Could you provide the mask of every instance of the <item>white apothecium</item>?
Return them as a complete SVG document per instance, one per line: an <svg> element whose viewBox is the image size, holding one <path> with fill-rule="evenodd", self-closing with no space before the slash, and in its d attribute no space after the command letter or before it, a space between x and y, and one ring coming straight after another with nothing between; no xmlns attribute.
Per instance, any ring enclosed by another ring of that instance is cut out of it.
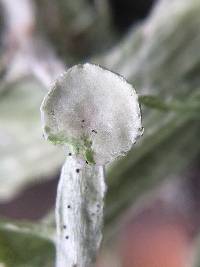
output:
<svg viewBox="0 0 200 267"><path fill-rule="evenodd" d="M68 155L62 170L61 177L58 188L56 209L57 231L58 235L57 248L57 256L56 267L88 267L93 265L101 240L101 231L103 216L103 201L105 189L103 166L118 157L126 154L130 149L142 132L141 117L137 94L131 85L122 77L118 75L93 64L76 65L70 69L58 78L45 98L41 107L43 125L45 137L53 143L65 145L68 149Z"/></svg>

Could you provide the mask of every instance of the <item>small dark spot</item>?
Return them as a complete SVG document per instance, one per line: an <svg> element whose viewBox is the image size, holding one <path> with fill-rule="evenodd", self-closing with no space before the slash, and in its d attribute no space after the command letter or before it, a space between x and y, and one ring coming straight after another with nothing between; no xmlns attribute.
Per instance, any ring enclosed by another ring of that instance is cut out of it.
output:
<svg viewBox="0 0 200 267"><path fill-rule="evenodd" d="M80 169L76 169L76 172L79 173L80 171Z"/></svg>
<svg viewBox="0 0 200 267"><path fill-rule="evenodd" d="M72 207L69 205L66 207L69 209Z"/></svg>
<svg viewBox="0 0 200 267"><path fill-rule="evenodd" d="M85 189L86 190L89 188L86 186Z"/></svg>
<svg viewBox="0 0 200 267"><path fill-rule="evenodd" d="M86 164L88 164L88 161L86 159Z"/></svg>
<svg viewBox="0 0 200 267"><path fill-rule="evenodd" d="M77 264L73 264L73 266L71 267L78 267L78 265Z"/></svg>
<svg viewBox="0 0 200 267"><path fill-rule="evenodd" d="M65 236L66 239L69 239L69 236Z"/></svg>
<svg viewBox="0 0 200 267"><path fill-rule="evenodd" d="M84 118L82 121L83 122L85 122Z"/></svg>
<svg viewBox="0 0 200 267"><path fill-rule="evenodd" d="M97 208L100 208L100 204L97 204Z"/></svg>
<svg viewBox="0 0 200 267"><path fill-rule="evenodd" d="M72 156L72 153L67 154L70 156Z"/></svg>
<svg viewBox="0 0 200 267"><path fill-rule="evenodd" d="M66 225L63 225L63 228L66 229L67 228Z"/></svg>
<svg viewBox="0 0 200 267"><path fill-rule="evenodd" d="M93 129L92 132L96 134L97 134L97 131Z"/></svg>
<svg viewBox="0 0 200 267"><path fill-rule="evenodd" d="M91 216L94 216L95 214L96 213L91 213Z"/></svg>

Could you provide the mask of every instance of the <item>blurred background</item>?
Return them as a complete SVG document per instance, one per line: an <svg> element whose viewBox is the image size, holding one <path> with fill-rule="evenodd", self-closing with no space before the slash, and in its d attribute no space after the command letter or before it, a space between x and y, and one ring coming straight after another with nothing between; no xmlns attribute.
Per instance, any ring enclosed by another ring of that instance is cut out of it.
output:
<svg viewBox="0 0 200 267"><path fill-rule="evenodd" d="M62 148L53 146L43 139L40 118L40 106L52 80L65 70L74 64L90 62L100 65L124 76L134 87L138 93L143 116L144 134L127 156L108 166L106 180L108 189L105 206L104 240L97 261L97 267L200 267L200 246L199 242L200 224L200 167L199 163L200 141L200 13L200 0L95 0L0 0L0 267L53 267L55 254L53 242L55 233L54 210L56 190L64 155Z"/></svg>

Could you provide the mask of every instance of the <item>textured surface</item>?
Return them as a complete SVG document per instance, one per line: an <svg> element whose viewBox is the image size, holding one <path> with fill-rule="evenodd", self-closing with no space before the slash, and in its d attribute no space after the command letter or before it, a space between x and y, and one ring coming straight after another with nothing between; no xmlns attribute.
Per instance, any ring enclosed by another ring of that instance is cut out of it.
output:
<svg viewBox="0 0 200 267"><path fill-rule="evenodd" d="M75 156L69 156L66 160L62 170L61 178L58 187L56 209L57 231L58 236L57 253L57 262L56 266L61 267L65 266L70 267L78 266L79 267L91 267L96 258L96 254L99 248L102 237L103 208L105 188L103 169L104 168L86 164L84 161L80 160Z"/></svg>
<svg viewBox="0 0 200 267"><path fill-rule="evenodd" d="M84 154L86 160L101 165L111 161L117 157L124 154L130 149L137 138L142 133L140 109L137 96L132 86L125 81L122 77L100 67L92 64L87 64L83 65L78 65L70 69L59 77L46 97L41 108L45 134L47 139L55 143L66 144L70 144L78 152Z"/></svg>
<svg viewBox="0 0 200 267"><path fill-rule="evenodd" d="M71 267L88 267L93 265L95 261L97 252L99 248L102 236L101 232L103 216L103 201L105 189L103 167L101 166L127 152L142 132L140 110L137 96L132 86L125 81L122 77L100 67L92 64L76 65L58 78L48 94L45 98L41 107L43 127L46 138L56 144L68 145L70 151L63 167L57 193L56 213L57 233L57 254L56 267L62 267L66 266Z"/></svg>

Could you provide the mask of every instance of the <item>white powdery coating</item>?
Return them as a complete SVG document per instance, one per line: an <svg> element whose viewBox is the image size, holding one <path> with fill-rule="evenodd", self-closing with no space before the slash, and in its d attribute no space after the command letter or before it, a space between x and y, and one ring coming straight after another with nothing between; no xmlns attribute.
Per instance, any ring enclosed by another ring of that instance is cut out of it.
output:
<svg viewBox="0 0 200 267"><path fill-rule="evenodd" d="M71 140L76 143L85 138L91 142L91 150L93 154L94 161L99 165L103 165L113 160L117 157L126 153L132 147L138 136L142 134L141 117L137 94L131 85L127 83L125 79L118 75L95 65L87 63L83 65L76 65L59 77L44 100L41 109L44 128L46 139L50 134L54 136L64 136L64 139Z"/></svg>
<svg viewBox="0 0 200 267"><path fill-rule="evenodd" d="M103 205L105 190L103 167L94 165L88 165L82 160L77 158L77 156L72 156L67 158L63 167L57 193L56 210L57 236L57 250L56 267L89 267L94 266L97 252L99 248L102 237Z"/></svg>

